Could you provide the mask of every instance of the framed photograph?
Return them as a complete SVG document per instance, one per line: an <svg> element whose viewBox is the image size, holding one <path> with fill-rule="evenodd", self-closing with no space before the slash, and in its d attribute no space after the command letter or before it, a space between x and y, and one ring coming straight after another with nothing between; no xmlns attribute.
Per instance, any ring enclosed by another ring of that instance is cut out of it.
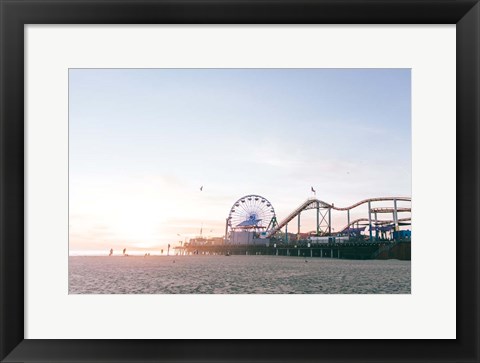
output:
<svg viewBox="0 0 480 363"><path fill-rule="evenodd" d="M300 68L114 68L69 68L69 294L410 294L411 290L411 100L411 70L403 68ZM393 139L397 145L388 151ZM336 202L325 202L325 195Z"/></svg>
<svg viewBox="0 0 480 363"><path fill-rule="evenodd" d="M18 2L2 1L1 106L1 276L0 359L5 362L34 361L439 361L478 362L478 282L479 273L478 208L479 42L480 6L477 1L407 1L287 2L45 1Z"/></svg>

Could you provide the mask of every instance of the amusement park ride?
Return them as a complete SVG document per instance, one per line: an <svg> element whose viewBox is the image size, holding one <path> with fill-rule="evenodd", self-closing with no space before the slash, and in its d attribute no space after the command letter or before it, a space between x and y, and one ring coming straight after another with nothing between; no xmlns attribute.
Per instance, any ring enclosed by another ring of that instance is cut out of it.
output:
<svg viewBox="0 0 480 363"><path fill-rule="evenodd" d="M264 197L257 195L247 195L237 200L233 205L226 220L225 235L225 244L250 244L263 239L276 239L282 233L288 241L288 224L297 217L297 239L300 239L300 222L302 212L309 210L316 210L316 230L310 234L316 237L327 236L342 236L372 240L377 240L380 236L384 238L387 233L393 236L399 236L400 226L407 226L411 224L411 207L398 207L398 202L412 202L410 197L382 197L366 199L347 207L338 207L315 198L308 199L281 221L278 223L273 205ZM332 233L332 223L331 214L332 210L346 212L347 224L337 232ZM350 211L363 205L367 206L367 212L365 217L351 220ZM372 203L386 202L392 206L373 207ZM380 220L378 214L390 214L392 219ZM399 213L408 213L407 217L399 218ZM368 226L368 235L360 236ZM284 227L285 232L281 232Z"/></svg>
<svg viewBox="0 0 480 363"><path fill-rule="evenodd" d="M270 202L265 198L258 195L248 195L237 200L232 206L228 217L226 221L226 229L225 233L226 239L226 243L230 242L238 244L249 243L254 237L258 235L264 238L266 231L273 230L278 225L274 208Z"/></svg>

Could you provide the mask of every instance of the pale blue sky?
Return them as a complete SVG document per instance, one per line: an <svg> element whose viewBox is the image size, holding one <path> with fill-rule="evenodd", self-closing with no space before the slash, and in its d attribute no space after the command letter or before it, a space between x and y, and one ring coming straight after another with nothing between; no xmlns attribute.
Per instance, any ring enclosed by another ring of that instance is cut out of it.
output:
<svg viewBox="0 0 480 363"><path fill-rule="evenodd" d="M260 194L272 202L280 220L310 195L310 187L315 186L318 198L340 206L349 205L363 198L390 195L411 196L411 82L409 69L74 69L69 72L70 189L71 242L76 249L92 248L100 237L107 244L119 239L146 246L161 246L178 234L192 236L202 223L216 235L222 235L230 207L239 198L247 194ZM134 221L131 214L142 215L149 213L152 217L142 219L139 227L150 231L136 237L134 225L128 232L119 230L117 226ZM197 189L204 184L204 193Z"/></svg>

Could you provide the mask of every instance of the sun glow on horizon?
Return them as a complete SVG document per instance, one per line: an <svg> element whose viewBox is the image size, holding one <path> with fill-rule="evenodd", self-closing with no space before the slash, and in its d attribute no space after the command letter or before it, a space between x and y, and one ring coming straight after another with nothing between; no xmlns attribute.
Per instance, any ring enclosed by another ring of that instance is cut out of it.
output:
<svg viewBox="0 0 480 363"><path fill-rule="evenodd" d="M101 251L109 246L116 247L128 246L132 248L143 249L162 249L173 243L182 242L199 234L201 230L205 231L205 236L212 236L222 230L223 225L214 219L206 219L207 215L224 214L224 208L220 208L216 211L208 201L208 197L199 196L197 190L189 190L167 182L161 178L154 178L149 183L143 178L140 183L130 180L124 182L129 186L121 189L122 181L118 181L115 187L100 187L91 195L102 195L95 200L95 209L89 211L92 200L73 200L80 213L71 215L70 228L70 243L73 248L77 249L88 240L90 250L96 243ZM202 207L191 210L194 204Z"/></svg>

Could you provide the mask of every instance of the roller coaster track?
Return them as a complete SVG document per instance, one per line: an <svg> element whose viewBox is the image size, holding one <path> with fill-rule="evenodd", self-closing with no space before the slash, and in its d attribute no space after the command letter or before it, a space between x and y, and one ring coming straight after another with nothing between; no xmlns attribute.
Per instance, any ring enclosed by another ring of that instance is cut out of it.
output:
<svg viewBox="0 0 480 363"><path fill-rule="evenodd" d="M394 212L394 208L371 208L371 212L374 213L392 213ZM411 208L397 208L397 213L406 212L411 212Z"/></svg>
<svg viewBox="0 0 480 363"><path fill-rule="evenodd" d="M332 205L332 209L342 211L349 210L357 207L361 205L369 202L386 201L391 201L395 200L400 201L411 201L411 197L378 197L380 198L375 198L365 199L348 207L339 208Z"/></svg>
<svg viewBox="0 0 480 363"><path fill-rule="evenodd" d="M339 231L338 233L342 233L348 230L349 227L352 226L357 223L362 222L367 222L369 221L368 218L360 218L351 222ZM394 223L394 221L392 220L383 220L381 221L377 221L377 225L381 225ZM404 222L411 221L411 218L402 218L398 219L398 222Z"/></svg>
<svg viewBox="0 0 480 363"><path fill-rule="evenodd" d="M350 210L359 206L363 204L371 202L388 201L411 201L411 197L379 197L375 198L371 198L362 200L350 206L346 207L335 207L334 204L330 204L315 198L309 198L298 207L285 218L274 228L267 232L266 238L268 238L272 236L279 231L294 218L299 215L302 211L306 210L319 208L326 209L331 209L341 211L345 211Z"/></svg>

